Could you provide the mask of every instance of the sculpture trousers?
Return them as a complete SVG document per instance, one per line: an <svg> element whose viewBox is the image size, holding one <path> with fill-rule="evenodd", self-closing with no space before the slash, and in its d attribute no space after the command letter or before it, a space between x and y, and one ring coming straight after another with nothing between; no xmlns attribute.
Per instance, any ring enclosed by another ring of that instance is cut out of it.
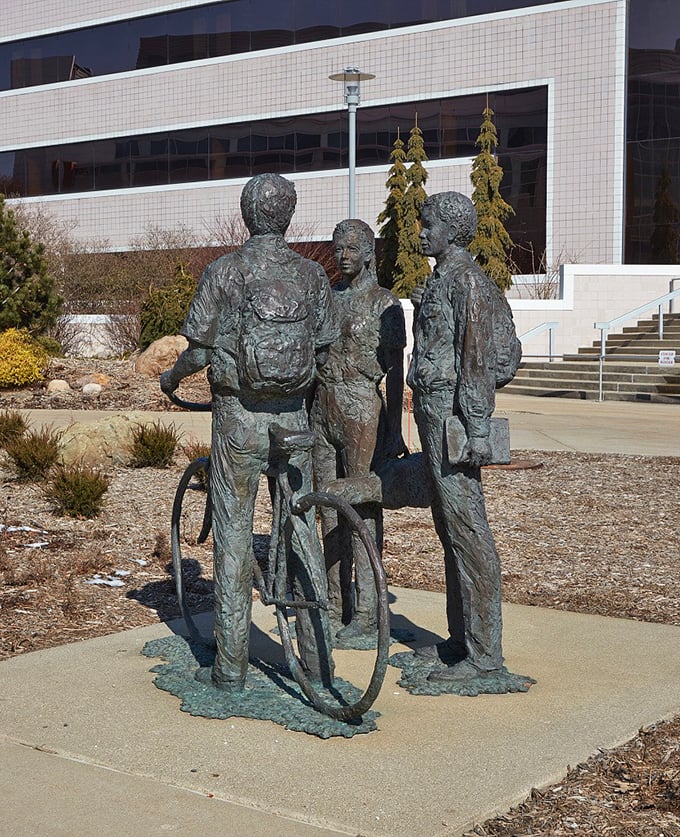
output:
<svg viewBox="0 0 680 837"><path fill-rule="evenodd" d="M210 481L213 515L216 656L213 671L215 681L244 683L247 670L253 584L253 526L254 506L261 475L269 464L269 426L275 422L291 430L308 429L305 406L286 402L248 403L245 399L230 395L215 395L213 400ZM322 609L298 609L296 623L298 650L303 667L314 679L330 685L333 673L328 618ZM311 547L308 555L292 554L289 560L289 584L297 598L324 598L326 585L322 551L312 510L304 517L309 530ZM289 477L294 491L304 493L311 491L311 457L308 452L290 457Z"/></svg>
<svg viewBox="0 0 680 837"><path fill-rule="evenodd" d="M361 477L369 474L375 451L382 400L373 382L362 379L328 386L319 384L311 414L311 424L317 436L314 452L314 479L319 490L338 477ZM377 618L377 596L372 568L364 545L356 533L349 534L344 526L340 525L337 513L325 507L321 514L331 616L336 621L347 621L352 614L367 626L375 626ZM356 508L381 548L382 540L382 512L376 504L365 503ZM351 596L352 564L354 565L355 589L354 601Z"/></svg>
<svg viewBox="0 0 680 837"><path fill-rule="evenodd" d="M482 670L493 670L502 667L502 634L500 562L491 531L488 524L479 467L449 465L444 424L445 418L453 412L453 392L445 391L432 393L414 393L414 414L425 458L427 475L431 484L433 522L444 551L448 629L454 646L466 651L468 660Z"/></svg>

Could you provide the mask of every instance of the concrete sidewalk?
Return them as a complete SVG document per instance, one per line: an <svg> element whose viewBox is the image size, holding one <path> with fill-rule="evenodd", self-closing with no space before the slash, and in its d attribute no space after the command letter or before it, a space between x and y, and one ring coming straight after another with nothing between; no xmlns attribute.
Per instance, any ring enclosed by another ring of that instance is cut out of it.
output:
<svg viewBox="0 0 680 837"><path fill-rule="evenodd" d="M453 835L522 800L535 787L546 785L601 748L610 748L627 740L643 725L680 712L680 628L509 605L504 608L506 664L513 672L531 675L539 682L525 694L477 697L414 697L397 686L398 671L391 667L375 707L381 714L378 731L348 739L323 740L264 722L236 718L218 722L181 713L178 699L152 686L154 661L139 654L146 640L168 634L172 626L160 625L19 656L0 664L0 682L3 722L0 737L0 794L3 800L3 832L9 835L146 835L164 832L215 835L304 835L337 833L371 835ZM394 588L393 625L417 627L415 644L423 644L446 630L443 595ZM369 675L373 657L367 652L335 652L340 675L359 683ZM276 645L268 631L275 623L268 609L255 606L254 655L268 655Z"/></svg>
<svg viewBox="0 0 680 837"><path fill-rule="evenodd" d="M629 402L599 402L573 399L543 398L506 394L501 391L497 396L496 415L510 419L511 447L516 450L577 451L593 453L614 453L662 456L680 456L680 407L676 405ZM163 413L149 411L143 414L149 422L160 420L174 424L186 440L191 437L204 442L210 442L210 413L171 412ZM51 424L56 427L64 427L73 422L92 423L112 413L102 411L34 410L26 411L33 426ZM411 450L418 450L420 446L413 415L404 413L403 434Z"/></svg>

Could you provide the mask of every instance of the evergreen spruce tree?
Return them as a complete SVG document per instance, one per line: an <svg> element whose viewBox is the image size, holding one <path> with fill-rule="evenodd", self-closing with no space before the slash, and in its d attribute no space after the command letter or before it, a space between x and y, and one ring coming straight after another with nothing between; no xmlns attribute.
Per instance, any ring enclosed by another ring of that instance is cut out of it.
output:
<svg viewBox="0 0 680 837"><path fill-rule="evenodd" d="M500 186L503 176L503 169L498 163L494 153L498 143L497 132L492 118L494 113L487 103L483 113L483 120L476 143L480 150L473 162L471 174L473 188L472 201L478 214L478 226L474 237L468 249L488 276L493 279L501 290L506 291L512 284L511 273L508 265L507 254L513 243L503 223L509 216L514 215L514 210L500 195Z"/></svg>
<svg viewBox="0 0 680 837"><path fill-rule="evenodd" d="M0 332L11 328L26 329L34 336L40 336L55 323L63 303L56 290L53 278L49 274L43 244L34 244L28 231L21 229L17 223L13 212L5 206L5 197L0 194Z"/></svg>
<svg viewBox="0 0 680 837"><path fill-rule="evenodd" d="M417 284L422 284L431 272L429 261L423 252L419 234L421 229L420 214L422 206L427 196L424 186L428 176L423 164L427 160L422 133L417 124L417 113L415 123L410 132L405 162L410 163L407 173L408 186L403 198L402 227L392 291L400 297L408 298Z"/></svg>
<svg viewBox="0 0 680 837"><path fill-rule="evenodd" d="M678 260L678 246L679 242L678 225L680 218L680 213L672 195L672 182L668 166L664 165L657 185L653 215L654 228L650 239L651 253L651 262L657 264L676 264Z"/></svg>
<svg viewBox="0 0 680 837"><path fill-rule="evenodd" d="M392 165L389 171L386 183L388 194L384 208L378 217L379 235L383 242L382 255L377 271L379 284L384 287L389 288L393 287L400 242L403 236L402 232L403 224L403 199L408 186L404 147L398 130L390 157Z"/></svg>

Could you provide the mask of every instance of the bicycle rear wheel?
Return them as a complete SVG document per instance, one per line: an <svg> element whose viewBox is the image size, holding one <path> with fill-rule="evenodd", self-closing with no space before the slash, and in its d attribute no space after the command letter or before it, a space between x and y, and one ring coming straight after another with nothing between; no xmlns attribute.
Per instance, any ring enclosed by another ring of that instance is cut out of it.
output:
<svg viewBox="0 0 680 837"><path fill-rule="evenodd" d="M341 705L322 695L309 680L296 655L292 640L287 613L288 607L319 606L319 603L289 603L285 606L277 604L276 615L285 657L294 678L307 698L317 710L337 720L350 721L360 717L372 706L382 687L388 663L389 639L390 635L389 620L388 591L386 579L378 547L365 522L348 502L339 496L328 492L310 492L294 502L291 514L294 528L299 528L303 522L297 516L319 506L331 508L343 517L349 527L359 535L369 557L377 592L377 645L375 662L369 683L359 698L351 703Z"/></svg>

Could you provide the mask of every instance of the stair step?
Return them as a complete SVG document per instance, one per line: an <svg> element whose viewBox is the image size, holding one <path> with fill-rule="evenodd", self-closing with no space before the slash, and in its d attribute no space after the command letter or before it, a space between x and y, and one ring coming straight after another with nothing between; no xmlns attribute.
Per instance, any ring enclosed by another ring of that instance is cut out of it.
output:
<svg viewBox="0 0 680 837"><path fill-rule="evenodd" d="M545 378L537 376L529 378L516 378L507 387L539 386L546 389L574 389L595 390L599 389L599 379L595 377L584 379ZM603 389L607 391L630 392L652 392L670 395L680 395L680 381L676 383L660 382L656 383L612 380L605 377L603 381Z"/></svg>
<svg viewBox="0 0 680 837"><path fill-rule="evenodd" d="M658 324L651 324L651 325L643 327L639 325L636 326L624 327L621 333L625 335L643 333L641 334L658 335ZM668 334L676 334L680 333L680 323L674 321L673 323L668 324L664 324L663 332L664 336ZM608 335L608 340L612 335Z"/></svg>
<svg viewBox="0 0 680 837"><path fill-rule="evenodd" d="M632 338L625 335L613 335L607 339L606 346L609 353L614 347L619 348L625 346L629 346L636 349L640 347L656 347L660 350L665 349L674 349L680 353L680 332L677 336L670 338L665 338L661 340L657 337L650 337L642 335ZM592 347L599 351L600 347L600 341L593 341Z"/></svg>
<svg viewBox="0 0 680 837"><path fill-rule="evenodd" d="M563 389L535 386L514 386L510 384L502 389L514 395L521 395L539 397L552 397L571 398L585 400L596 400L600 397L597 389L589 390L583 388L579 389ZM680 404L680 395L670 395L654 393L632 392L613 392L604 390L602 399L610 401L614 400L621 401L642 401L652 403L669 403Z"/></svg>
<svg viewBox="0 0 680 837"><path fill-rule="evenodd" d="M599 381L599 369L576 370L564 369L544 369L522 368L517 373L514 379L524 381L534 378L545 380L577 381ZM648 384L653 385L670 385L674 383L673 376L668 376L658 372L654 374L646 374L642 372L631 372L611 370L605 366L603 373L604 379L611 382ZM675 376L677 386L680 387L680 375Z"/></svg>
<svg viewBox="0 0 680 837"><path fill-rule="evenodd" d="M680 376L680 363L673 367L660 367L657 362L642 361L638 362L632 361L619 361L607 359L604 365L605 371L620 374L642 375L651 374L662 374L666 376ZM520 364L520 370L529 369L543 369L551 372L561 370L567 372L576 372L580 374L590 371L599 372L599 360L586 358L581 356L568 356L570 360L547 362L549 361L525 361Z"/></svg>
<svg viewBox="0 0 680 837"><path fill-rule="evenodd" d="M637 345L633 346L624 346L620 347L607 345L607 356L614 355L628 355L644 357L658 357L659 350L666 350L675 349L680 358L680 346L674 345L670 345L658 347L650 347ZM599 346L595 347L581 347L578 351L578 355L572 355L571 358L582 356L598 356L600 350Z"/></svg>

